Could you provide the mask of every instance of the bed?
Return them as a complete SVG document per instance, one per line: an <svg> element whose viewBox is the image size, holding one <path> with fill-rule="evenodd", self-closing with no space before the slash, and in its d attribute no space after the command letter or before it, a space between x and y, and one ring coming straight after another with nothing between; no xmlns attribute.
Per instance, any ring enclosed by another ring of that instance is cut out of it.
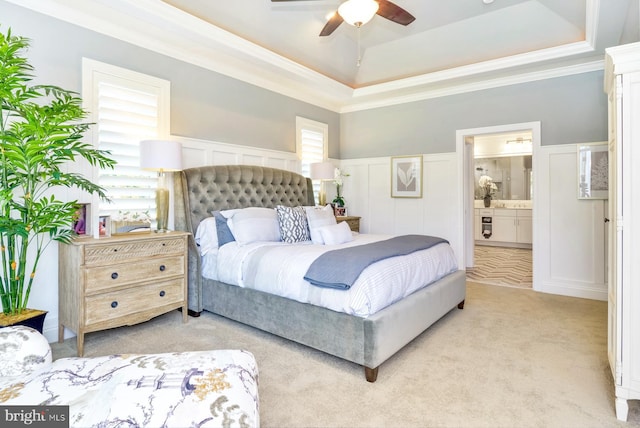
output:
<svg viewBox="0 0 640 428"><path fill-rule="evenodd" d="M175 229L191 232L188 257L189 279L188 297L190 314L196 316L206 310L305 345L363 366L367 381L375 383L380 365L447 313L456 307L463 309L466 290L465 271L456 270L406 297L368 316L353 315L290 299L251 288L241 287L202 276L202 259L194 238L199 225L215 211L255 207L274 208L279 205L292 207L315 205L311 180L293 172L265 167L241 165L219 165L186 169L175 176Z"/></svg>

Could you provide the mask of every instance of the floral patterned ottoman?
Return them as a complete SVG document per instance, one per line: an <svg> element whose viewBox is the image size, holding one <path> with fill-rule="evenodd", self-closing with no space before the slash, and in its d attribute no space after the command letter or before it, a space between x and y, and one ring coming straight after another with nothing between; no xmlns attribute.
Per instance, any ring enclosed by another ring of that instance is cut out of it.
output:
<svg viewBox="0 0 640 428"><path fill-rule="evenodd" d="M91 358L64 358L51 363L51 350L45 338L36 331L26 327L8 327L0 330L0 405L69 405L70 427L112 427L259 427L258 370L252 353L240 350L222 350L144 355L115 355Z"/></svg>

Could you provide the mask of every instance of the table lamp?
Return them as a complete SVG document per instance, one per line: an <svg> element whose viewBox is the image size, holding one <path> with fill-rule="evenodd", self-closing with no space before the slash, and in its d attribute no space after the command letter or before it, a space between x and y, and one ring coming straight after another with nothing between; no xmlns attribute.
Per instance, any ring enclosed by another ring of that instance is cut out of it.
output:
<svg viewBox="0 0 640 428"><path fill-rule="evenodd" d="M335 178L335 169L334 165L330 162L321 162L317 163L310 163L310 178L313 180L321 180L320 186L319 197L319 205L326 205L326 193L324 189L324 181Z"/></svg>
<svg viewBox="0 0 640 428"><path fill-rule="evenodd" d="M156 232L168 232L168 227L169 195L169 190L166 185L165 171L180 171L182 168L182 147L180 142L160 140L144 140L140 142L140 167L145 170L158 171L158 184L156 190L156 213L157 221Z"/></svg>

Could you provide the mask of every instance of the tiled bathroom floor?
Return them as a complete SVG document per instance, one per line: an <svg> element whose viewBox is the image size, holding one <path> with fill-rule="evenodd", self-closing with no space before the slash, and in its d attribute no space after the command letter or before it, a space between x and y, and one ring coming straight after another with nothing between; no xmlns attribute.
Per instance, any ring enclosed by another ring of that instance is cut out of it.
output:
<svg viewBox="0 0 640 428"><path fill-rule="evenodd" d="M475 264L473 268L467 269L467 279L471 281L489 284L525 288L532 288L533 275L532 260L532 250L528 249L486 246L476 245L474 250Z"/></svg>

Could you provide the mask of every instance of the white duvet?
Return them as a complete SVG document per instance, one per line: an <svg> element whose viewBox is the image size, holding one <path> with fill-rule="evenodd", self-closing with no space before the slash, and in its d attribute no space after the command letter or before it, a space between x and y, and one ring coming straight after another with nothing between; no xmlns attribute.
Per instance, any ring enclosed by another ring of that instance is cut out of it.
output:
<svg viewBox="0 0 640 428"><path fill-rule="evenodd" d="M401 299L457 269L455 256L449 244L439 244L431 248L406 255L381 260L367 267L348 291L314 286L303 279L310 265L320 254L331 250L359 245L391 238L386 235L355 234L353 241L339 245L314 245L309 242L293 244L278 242L256 242L240 246L235 242L226 243L215 252L203 255L203 277L242 287L250 288L353 315L366 317Z"/></svg>

